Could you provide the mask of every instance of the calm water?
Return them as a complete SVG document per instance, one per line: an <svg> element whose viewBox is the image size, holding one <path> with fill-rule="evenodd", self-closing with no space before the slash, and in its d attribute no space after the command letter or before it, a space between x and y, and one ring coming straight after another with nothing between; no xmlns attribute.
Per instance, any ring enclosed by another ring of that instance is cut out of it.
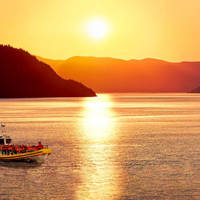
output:
<svg viewBox="0 0 200 200"><path fill-rule="evenodd" d="M37 165L25 163L0 163L0 199L36 199L103 200L172 200L200 200L200 95L196 94L103 94L96 98L63 98L0 100L0 121L6 122L8 134L12 137L14 143L36 143L41 140L52 148L53 154L41 165Z"/></svg>

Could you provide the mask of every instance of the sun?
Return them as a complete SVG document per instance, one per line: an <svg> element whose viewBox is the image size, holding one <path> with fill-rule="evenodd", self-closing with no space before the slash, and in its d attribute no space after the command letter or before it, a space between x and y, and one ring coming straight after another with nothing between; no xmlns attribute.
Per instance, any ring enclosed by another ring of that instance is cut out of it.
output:
<svg viewBox="0 0 200 200"><path fill-rule="evenodd" d="M101 38L105 36L106 34L108 29L107 26L106 22L102 21L104 20L99 19L95 19L91 21L90 21L87 26L87 31L89 35L90 36L94 38Z"/></svg>

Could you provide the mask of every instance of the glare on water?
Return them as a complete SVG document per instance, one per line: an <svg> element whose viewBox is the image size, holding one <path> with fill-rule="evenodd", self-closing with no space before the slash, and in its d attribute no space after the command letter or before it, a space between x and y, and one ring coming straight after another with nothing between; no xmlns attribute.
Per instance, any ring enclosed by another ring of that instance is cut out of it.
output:
<svg viewBox="0 0 200 200"><path fill-rule="evenodd" d="M83 114L84 115L83 122L83 132L89 141L96 142L101 142L101 143L107 140L111 137L113 137L114 127L114 121L112 117L113 115L112 106L112 102L110 101L110 97L107 95L100 95L104 98L100 99L101 98L96 98L86 99L88 100L84 103Z"/></svg>
<svg viewBox="0 0 200 200"><path fill-rule="evenodd" d="M81 178L83 182L78 188L77 193L78 199L95 199L99 200L104 199L112 199L115 197L117 197L120 192L119 183L115 175L117 174L119 169L116 169L112 162L114 156L112 153L112 146L107 145L108 141L114 138L115 128L115 122L113 118L114 113L112 110L112 103L111 99L109 95L101 95L101 99L99 98L95 98L87 99L84 104L83 110L83 114L84 118L82 119L83 127L83 134L89 144L87 146L82 156L83 163L81 169Z"/></svg>

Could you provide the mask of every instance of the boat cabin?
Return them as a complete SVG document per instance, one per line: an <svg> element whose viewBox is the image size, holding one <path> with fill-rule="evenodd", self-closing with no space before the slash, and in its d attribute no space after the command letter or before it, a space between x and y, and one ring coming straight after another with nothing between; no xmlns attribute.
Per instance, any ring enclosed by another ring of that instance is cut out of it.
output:
<svg viewBox="0 0 200 200"><path fill-rule="evenodd" d="M11 142L12 141L10 137L6 135L0 135L0 145L9 145Z"/></svg>

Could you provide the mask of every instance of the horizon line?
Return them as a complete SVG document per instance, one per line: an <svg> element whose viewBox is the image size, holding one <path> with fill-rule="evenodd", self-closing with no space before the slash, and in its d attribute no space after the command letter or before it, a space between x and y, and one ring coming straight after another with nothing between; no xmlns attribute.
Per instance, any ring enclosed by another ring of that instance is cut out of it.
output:
<svg viewBox="0 0 200 200"><path fill-rule="evenodd" d="M154 60L166 62L173 63L183 63L187 62L198 63L200 62L200 57L199 60L179 60L175 61L167 60L157 57L151 57L133 58L125 58L110 56L102 56L84 55L75 55L69 56L65 58L52 58L44 56L41 56L34 53L30 50L28 50L22 47L16 47L13 45L4 43L0 43L0 45L9 46L14 48L21 49L28 52L32 55L36 57L37 58L45 59L49 60L58 61L66 61L71 58L75 57L79 57L94 58L102 58L106 59L107 58L119 60L124 61L131 61L136 60L134 61L150 60Z"/></svg>

